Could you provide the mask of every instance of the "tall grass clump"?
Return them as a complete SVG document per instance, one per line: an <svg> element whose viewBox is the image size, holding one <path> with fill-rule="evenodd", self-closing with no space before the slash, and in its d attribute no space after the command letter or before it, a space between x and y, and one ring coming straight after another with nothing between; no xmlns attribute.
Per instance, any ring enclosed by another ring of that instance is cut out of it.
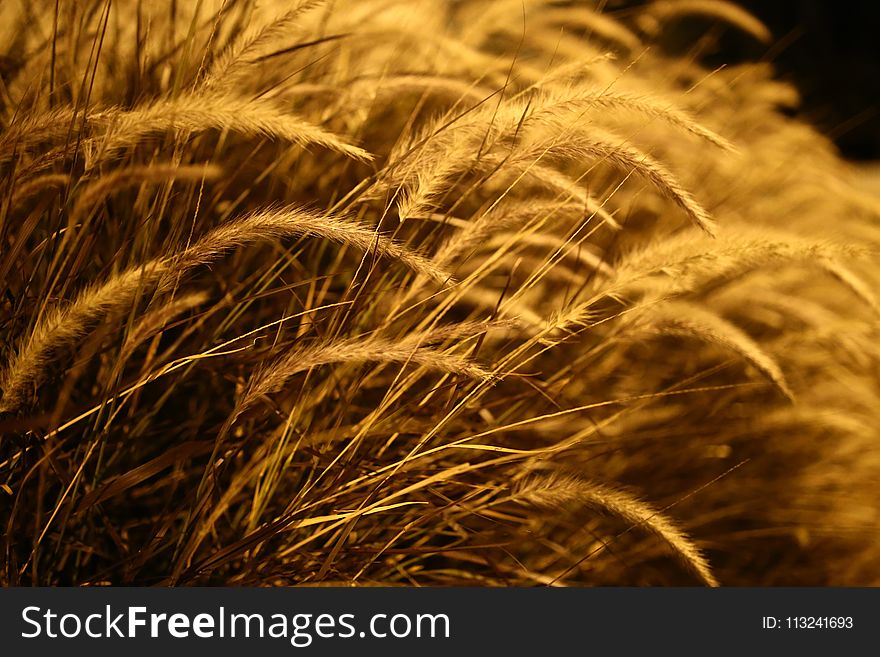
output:
<svg viewBox="0 0 880 657"><path fill-rule="evenodd" d="M3 525L0 582L6 585L378 584L437 585L880 585L880 308L877 301L880 200L859 189L829 141L791 115L798 98L764 63L749 61L709 69L703 57L725 29L761 44L771 37L757 20L728 2L650 2L614 13L604 3L528 0L158 3L45 0L2 5L0 73L0 515ZM705 37L682 58L663 49L668 27L683 18L705 25Z"/></svg>

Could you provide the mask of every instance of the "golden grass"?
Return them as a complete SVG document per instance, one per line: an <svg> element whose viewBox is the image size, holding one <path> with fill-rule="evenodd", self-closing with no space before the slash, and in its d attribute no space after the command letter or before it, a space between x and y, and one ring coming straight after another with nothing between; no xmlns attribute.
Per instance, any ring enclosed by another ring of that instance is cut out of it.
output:
<svg viewBox="0 0 880 657"><path fill-rule="evenodd" d="M728 2L652 2L616 15L596 5L538 0L175 3L176 12L165 5L63 1L0 8L5 47L0 64L0 392L2 584L223 584L600 585L879 584L880 310L877 299L880 202L860 187L827 140L785 111L797 97L764 63L747 63L709 71L696 47L687 60L664 54L665 29L681 19L707 25L699 47L708 47L719 23L768 41L765 27Z"/></svg>

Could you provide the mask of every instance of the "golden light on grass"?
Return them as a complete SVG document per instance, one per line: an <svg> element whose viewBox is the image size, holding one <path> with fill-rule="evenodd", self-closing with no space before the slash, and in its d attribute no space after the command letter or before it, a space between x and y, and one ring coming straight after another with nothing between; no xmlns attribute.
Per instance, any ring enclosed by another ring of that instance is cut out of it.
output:
<svg viewBox="0 0 880 657"><path fill-rule="evenodd" d="M688 58L671 57L658 45L666 25L684 16L764 41L770 36L757 20L728 2L651 2L618 14L591 3L536 1L260 2L201 3L50 2L2 7L0 75L0 492L3 528L0 580L5 584L315 584L505 585L880 584L880 435L879 200L850 181L851 172L826 139L787 112L793 92L757 61L709 70L695 47Z"/></svg>

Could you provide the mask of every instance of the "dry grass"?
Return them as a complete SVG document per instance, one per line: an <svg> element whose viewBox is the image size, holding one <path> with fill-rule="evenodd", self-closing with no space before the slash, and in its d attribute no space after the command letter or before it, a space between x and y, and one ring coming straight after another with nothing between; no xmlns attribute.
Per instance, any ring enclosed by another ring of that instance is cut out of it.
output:
<svg viewBox="0 0 880 657"><path fill-rule="evenodd" d="M783 111L796 100L766 65L751 62L709 72L695 47L689 59L669 59L658 45L667 26L684 17L710 25L699 47L708 47L718 25L767 41L764 26L727 2L655 2L618 14L580 3L510 0L255 3L251 0L160 4L63 1L3 5L0 69L0 332L0 505L4 529L0 580L5 584L479 584L483 585L880 584L880 434L880 330L877 301L880 200L858 186L827 140Z"/></svg>

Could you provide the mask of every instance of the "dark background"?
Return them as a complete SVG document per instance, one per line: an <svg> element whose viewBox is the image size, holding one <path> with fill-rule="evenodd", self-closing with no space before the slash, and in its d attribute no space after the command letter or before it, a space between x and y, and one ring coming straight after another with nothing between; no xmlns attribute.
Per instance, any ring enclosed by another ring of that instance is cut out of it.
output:
<svg viewBox="0 0 880 657"><path fill-rule="evenodd" d="M681 18L664 24L660 46L673 54L694 56L694 44L702 42L699 58L708 66L713 67L745 61L771 61L775 66L779 77L794 83L800 91L803 103L798 113L833 139L846 157L857 160L880 160L880 1L760 0L734 0L762 21L774 35L770 44L764 44L734 27L697 15ZM608 0L607 9L620 8L625 12L645 4L645 0ZM709 43L702 38L710 28L715 38Z"/></svg>
<svg viewBox="0 0 880 657"><path fill-rule="evenodd" d="M771 49L772 60L777 64L780 75L795 82L804 96L803 114L833 138L846 156L855 159L880 159L880 2L869 0L862 2L822 2L815 0L741 0L741 4L764 22L772 31L777 42Z"/></svg>

